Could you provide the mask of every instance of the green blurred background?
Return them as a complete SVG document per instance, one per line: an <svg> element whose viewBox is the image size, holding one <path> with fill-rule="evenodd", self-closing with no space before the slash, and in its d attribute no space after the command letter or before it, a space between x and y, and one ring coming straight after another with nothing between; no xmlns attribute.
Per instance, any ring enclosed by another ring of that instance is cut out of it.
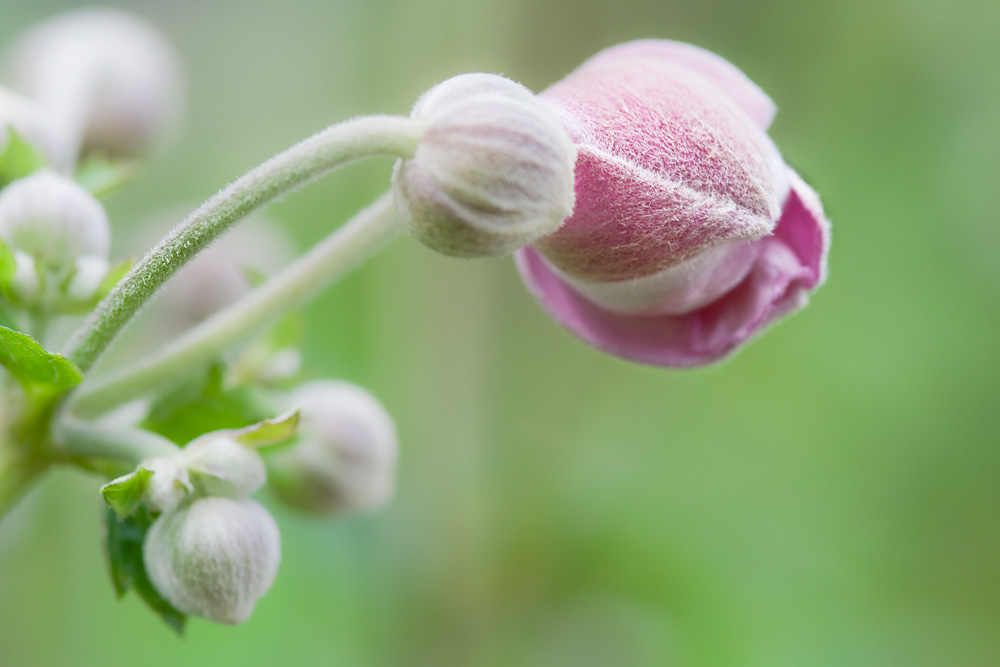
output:
<svg viewBox="0 0 1000 667"><path fill-rule="evenodd" d="M180 641L134 596L116 602L101 560L97 480L69 470L52 475L0 526L0 663L3 667L216 664L259 665L560 666L994 666L1000 664L1000 442L996 434L1000 313L1000 78L1000 3L928 0L844 0L830 4L788 0L506 0L152 1L115 3L150 19L174 40L186 63L189 84L186 122L176 144L150 165L143 180L108 201L120 229L179 202L195 204L250 167L324 125L362 113L404 113L423 89L464 70L502 72L539 90L603 47L637 37L666 37L700 44L736 62L781 108L771 133L785 155L819 190L835 226L830 279L807 308L719 367L685 373L636 367L589 350L547 319L522 287L510 261L454 262L403 238L310 307L306 360L313 374L343 377L369 386L396 415L403 445L398 494L391 507L372 516L330 522L300 518L272 503L283 532L283 563L276 582L247 624L233 629L194 619ZM304 249L385 188L390 164L376 161L335 175L269 209ZM6 0L0 6L0 40L77 2Z"/></svg>

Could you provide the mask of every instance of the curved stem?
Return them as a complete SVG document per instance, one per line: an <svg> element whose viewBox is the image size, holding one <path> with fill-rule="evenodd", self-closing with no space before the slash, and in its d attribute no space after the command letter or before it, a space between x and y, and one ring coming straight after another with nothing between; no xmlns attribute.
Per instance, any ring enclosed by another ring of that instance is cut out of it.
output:
<svg viewBox="0 0 1000 667"><path fill-rule="evenodd" d="M408 118L385 116L371 116L352 120L329 127L272 158L246 174L203 204L144 258L113 290L70 338L65 355L84 371L88 370L141 307L165 281L230 226L262 206L315 179L355 160L375 156L412 157L422 132L422 125Z"/></svg>
<svg viewBox="0 0 1000 667"><path fill-rule="evenodd" d="M132 366L93 381L85 381L71 399L70 410L77 415L94 416L120 404L138 397L157 386L197 370L212 361L233 344L252 332L293 310L377 251L403 230L397 219L391 196L388 192L279 274L240 300L206 320L163 348Z"/></svg>

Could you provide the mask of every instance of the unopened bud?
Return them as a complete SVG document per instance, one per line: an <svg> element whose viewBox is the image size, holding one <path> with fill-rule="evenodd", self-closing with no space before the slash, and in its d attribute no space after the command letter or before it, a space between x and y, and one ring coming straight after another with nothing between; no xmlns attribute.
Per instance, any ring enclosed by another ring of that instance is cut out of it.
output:
<svg viewBox="0 0 1000 667"><path fill-rule="evenodd" d="M293 396L293 404L301 410L299 428L300 440L293 446L277 453L269 460L271 471L269 478L277 494L292 506L307 512L324 513L371 510L387 502L394 492L398 446L397 435L392 418L378 400L365 390L348 382L330 381L317 381L302 386Z"/></svg>
<svg viewBox="0 0 1000 667"><path fill-rule="evenodd" d="M38 150L52 168L66 172L72 164L71 147L66 133L47 110L5 88L0 87L0 155L3 155L8 146L10 129L12 129L34 148Z"/></svg>
<svg viewBox="0 0 1000 667"><path fill-rule="evenodd" d="M144 497L151 510L158 512L166 512L172 510L179 505L193 489L187 470L176 457L156 457L144 461L139 465L152 473L145 490Z"/></svg>
<svg viewBox="0 0 1000 667"><path fill-rule="evenodd" d="M89 192L69 179L50 171L40 171L11 183L0 192L0 236L11 249L33 256L41 271L63 273L70 271L76 259L87 256L107 257L110 244L110 227L103 207Z"/></svg>
<svg viewBox="0 0 1000 667"><path fill-rule="evenodd" d="M102 257L86 256L77 259L74 263L75 271L66 289L67 296L73 301L84 302L93 299L108 273L110 267L108 261Z"/></svg>
<svg viewBox="0 0 1000 667"><path fill-rule="evenodd" d="M280 534L274 519L262 505L249 499L238 500L207 496L163 514L154 523L147 534L143 548L144 565L151 582L158 592L179 611L227 624L238 624L248 620L257 601L271 586L280 562Z"/></svg>
<svg viewBox="0 0 1000 667"><path fill-rule="evenodd" d="M15 271L11 282L11 286L14 293L21 301L31 302L36 300L41 292L41 283L39 278L35 261L33 257L22 251L14 251Z"/></svg>
<svg viewBox="0 0 1000 667"><path fill-rule="evenodd" d="M487 74L464 74L445 81L421 96L410 117L425 124L425 131L413 157L397 162L393 177L394 200L403 222L417 240L444 254L465 257L504 255L556 230L573 210L575 147L552 110L527 88L502 76Z"/></svg>
<svg viewBox="0 0 1000 667"><path fill-rule="evenodd" d="M145 150L154 139L173 124L180 102L180 68L174 50L160 32L139 18L117 10L103 8L76 11L53 18L28 31L12 48L8 62L13 85L35 99L63 113L71 130L78 134L84 149L93 149L116 156L132 156Z"/></svg>
<svg viewBox="0 0 1000 667"><path fill-rule="evenodd" d="M207 495L240 498L250 495L265 483L267 476L265 464L256 451L226 436L219 434L208 434L193 441L183 449L181 457L191 475L193 483L198 490Z"/></svg>

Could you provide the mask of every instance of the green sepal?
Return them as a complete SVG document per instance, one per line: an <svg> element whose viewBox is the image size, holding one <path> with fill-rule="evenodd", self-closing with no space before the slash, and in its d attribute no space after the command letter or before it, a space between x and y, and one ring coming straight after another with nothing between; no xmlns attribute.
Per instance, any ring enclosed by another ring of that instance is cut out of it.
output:
<svg viewBox="0 0 1000 667"><path fill-rule="evenodd" d="M155 402L141 426L145 429L161 435L182 446L208 432L230 429L240 429L256 423L275 413L263 390L250 386L227 387L225 381L226 369L221 363L211 366L205 374L181 384Z"/></svg>
<svg viewBox="0 0 1000 667"><path fill-rule="evenodd" d="M12 127L8 127L8 141L0 156L0 188L13 181L31 174L35 171L47 166L47 161L40 151L25 139Z"/></svg>
<svg viewBox="0 0 1000 667"><path fill-rule="evenodd" d="M234 440L244 445L260 449L286 443L296 435L300 418L300 410L295 411L270 419L263 420L253 425L240 430L232 434Z"/></svg>
<svg viewBox="0 0 1000 667"><path fill-rule="evenodd" d="M4 326L0 326L0 364L7 368L26 389L61 391L68 389L80 383L83 379L83 374L73 363L61 355L47 351L36 341L26 334Z"/></svg>
<svg viewBox="0 0 1000 667"><path fill-rule="evenodd" d="M148 480L152 477L153 472L141 467L129 474L118 478L104 485L99 489L107 504L122 518L132 515L139 507L148 484Z"/></svg>
<svg viewBox="0 0 1000 667"><path fill-rule="evenodd" d="M136 592L164 622L176 632L182 636L187 616L177 610L156 591L149 579L144 566L142 547L149 529L155 518L141 505L136 512L121 520L113 509L108 508L105 513L105 552L108 562L109 570L116 596L121 599L129 589L134 588Z"/></svg>
<svg viewBox="0 0 1000 667"><path fill-rule="evenodd" d="M132 161L115 161L99 154L91 154L77 170L74 177L77 183L89 191L97 198L103 198L135 179L139 171L139 163Z"/></svg>

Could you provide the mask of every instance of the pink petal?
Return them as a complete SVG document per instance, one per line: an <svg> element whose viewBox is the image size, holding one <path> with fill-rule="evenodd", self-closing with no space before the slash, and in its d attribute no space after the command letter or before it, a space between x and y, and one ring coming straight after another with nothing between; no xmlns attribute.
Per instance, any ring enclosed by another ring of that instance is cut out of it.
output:
<svg viewBox="0 0 1000 667"><path fill-rule="evenodd" d="M651 274L680 263L725 241L758 239L773 230L787 191L783 160L755 120L708 79L693 70L665 59L646 56L637 44L634 53L612 58L600 54L541 95L554 107L579 150L576 171L576 209L559 230L535 245L549 260L567 274L590 280L623 280Z"/></svg>
<svg viewBox="0 0 1000 667"><path fill-rule="evenodd" d="M704 49L690 44L667 40L646 39L634 41L618 45L600 52L582 65L586 66L591 63L641 57L657 59L687 68L706 79L743 109L761 129L766 130L770 125L776 112L776 106L769 96L740 70L724 58Z"/></svg>
<svg viewBox="0 0 1000 667"><path fill-rule="evenodd" d="M719 360L761 331L772 321L805 305L808 299L807 292L819 286L825 278L830 226L824 215L814 191L789 169L792 188L773 236L756 241L761 245L759 258L747 277L729 293L708 306L684 315L634 316L616 314L598 307L577 293L548 268L534 248L523 248L516 254L517 266L530 290L557 321L586 343L613 355L639 363L675 367L691 367Z"/></svg>

